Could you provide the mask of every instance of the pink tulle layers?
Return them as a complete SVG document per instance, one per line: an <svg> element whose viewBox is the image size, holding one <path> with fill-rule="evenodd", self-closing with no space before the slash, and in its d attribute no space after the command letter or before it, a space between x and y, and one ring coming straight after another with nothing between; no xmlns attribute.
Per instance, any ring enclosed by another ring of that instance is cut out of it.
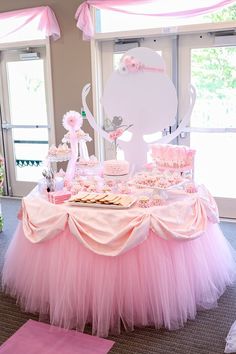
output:
<svg viewBox="0 0 236 354"><path fill-rule="evenodd" d="M110 331L119 333L121 321L126 329L132 329L136 326L152 325L158 328L163 326L170 329L175 329L181 326L189 319L194 319L198 308L210 308L216 305L217 300L224 291L226 286L232 283L236 269L231 249L220 230L218 225L209 224L206 232L199 239L184 241L171 239L167 241L150 232L148 239L141 244L120 256L112 257L98 255L87 249L73 236L66 230L55 238L38 244L33 244L25 238L20 222L17 229L15 236L8 250L3 271L3 285L6 291L17 298L22 308L29 312L37 312L42 315L49 314L51 323L67 328L75 327L82 332L86 323L91 323L93 334L106 337Z"/></svg>

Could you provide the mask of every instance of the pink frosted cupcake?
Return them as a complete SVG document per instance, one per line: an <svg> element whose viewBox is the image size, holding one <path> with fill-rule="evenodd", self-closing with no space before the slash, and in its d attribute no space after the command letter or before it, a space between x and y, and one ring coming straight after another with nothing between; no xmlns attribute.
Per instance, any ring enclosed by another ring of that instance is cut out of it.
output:
<svg viewBox="0 0 236 354"><path fill-rule="evenodd" d="M97 192L97 188L95 184L90 184L90 185L87 189L88 192Z"/></svg>
<svg viewBox="0 0 236 354"><path fill-rule="evenodd" d="M165 200L158 195L154 195L152 198L151 204L153 205L151 206L160 206L165 204Z"/></svg>
<svg viewBox="0 0 236 354"><path fill-rule="evenodd" d="M142 208L146 208L150 207L150 201L148 197L146 196L140 196L137 202L137 206Z"/></svg>
<svg viewBox="0 0 236 354"><path fill-rule="evenodd" d="M197 192L197 188L194 183L190 183L186 184L184 188L187 193L195 193Z"/></svg>

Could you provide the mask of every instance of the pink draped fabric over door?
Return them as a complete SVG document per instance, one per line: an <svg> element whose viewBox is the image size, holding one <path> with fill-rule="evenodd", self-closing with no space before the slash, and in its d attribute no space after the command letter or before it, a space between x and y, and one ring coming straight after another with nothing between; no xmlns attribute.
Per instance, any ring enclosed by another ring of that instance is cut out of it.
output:
<svg viewBox="0 0 236 354"><path fill-rule="evenodd" d="M128 14L152 16L171 18L169 17L177 18L181 18L200 15L217 10L223 7L234 3L236 0L203 0L193 1L179 0L174 3L170 0L160 0L156 1L152 0L86 0L79 6L75 15L77 22L77 27L83 31L83 38L88 39L94 36L94 30L90 12L91 5L92 6L99 9L116 11Z"/></svg>
<svg viewBox="0 0 236 354"><path fill-rule="evenodd" d="M30 8L0 13L0 40L20 30L31 23L36 21L37 25L37 29L43 33L47 37L51 36L55 40L60 38L60 29L56 18L54 13L49 6L42 6L40 7Z"/></svg>

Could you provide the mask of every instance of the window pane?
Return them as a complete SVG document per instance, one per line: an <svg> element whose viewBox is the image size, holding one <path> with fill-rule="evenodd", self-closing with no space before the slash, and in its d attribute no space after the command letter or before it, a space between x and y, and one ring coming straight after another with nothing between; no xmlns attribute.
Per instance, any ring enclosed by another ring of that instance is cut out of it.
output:
<svg viewBox="0 0 236 354"><path fill-rule="evenodd" d="M236 198L236 187L235 189L236 173L235 155L236 147L236 133L191 133L191 147L197 149L195 165L195 177L196 181L205 185L215 197ZM230 174L226 172L230 170Z"/></svg>
<svg viewBox="0 0 236 354"><path fill-rule="evenodd" d="M236 77L236 69L235 65L236 59L236 47L218 47L216 48L210 48L192 49L191 54L191 80L197 91L197 98L193 113L191 117L191 126L203 128L236 128L236 110L235 99ZM191 133L190 138L190 145L197 150L195 167L196 181L206 184L213 195L217 197L236 198L236 190L235 186L236 174L235 160L236 142L236 133Z"/></svg>
<svg viewBox="0 0 236 354"><path fill-rule="evenodd" d="M0 24L0 33L3 34L7 34L7 36L4 35L2 38L0 34L0 43L6 43L22 41L41 39L45 39L45 36L42 31L39 30L39 22L40 18L39 16L32 20L27 24L23 23L25 22L25 18L22 16L21 18L3 19L1 19ZM16 27L20 28L16 31L12 32L13 28L18 28Z"/></svg>
<svg viewBox="0 0 236 354"><path fill-rule="evenodd" d="M204 15L178 19L172 18L163 18L152 16L131 15L114 11L102 10L97 10L96 23L96 32L100 32L104 33L108 32L125 31L138 29L159 28L164 27L162 28L191 24L195 24L215 22L222 22L234 20L236 19L236 5L233 5L217 12L213 14ZM141 12L141 6L139 6L140 10ZM143 11L145 13L145 7Z"/></svg>
<svg viewBox="0 0 236 354"><path fill-rule="evenodd" d="M49 145L48 144L48 129L24 129L14 128L12 130L15 161L15 165L16 181L38 181L42 176L43 162L47 155Z"/></svg>
<svg viewBox="0 0 236 354"><path fill-rule="evenodd" d="M194 110L191 119L191 126L197 127L214 128L229 128L236 127L236 109L235 100L236 78L236 47L219 47L217 48L210 48L192 49L191 67L192 83L196 89L197 93L197 98Z"/></svg>
<svg viewBox="0 0 236 354"><path fill-rule="evenodd" d="M7 67L9 94L11 121L12 124L47 124L47 117L45 91L43 60L39 59L39 60L8 62Z"/></svg>

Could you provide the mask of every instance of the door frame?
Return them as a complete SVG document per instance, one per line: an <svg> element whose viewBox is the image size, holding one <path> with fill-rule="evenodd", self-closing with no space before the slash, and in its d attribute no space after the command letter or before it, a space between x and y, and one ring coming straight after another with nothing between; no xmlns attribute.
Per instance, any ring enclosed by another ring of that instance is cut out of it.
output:
<svg viewBox="0 0 236 354"><path fill-rule="evenodd" d="M3 51L18 51L28 47L38 48L42 47L45 48L45 60L44 64L45 72L45 79L47 90L46 98L48 121L48 127L49 125L48 133L49 145L55 144L55 137L54 114L53 95L52 84L51 61L50 38L44 39L18 42L10 43L4 43L0 44L0 53ZM4 133L2 128L0 128L0 148L4 155L5 172L4 185L4 194L7 196L14 196L12 192L11 183L11 176L9 171L10 167L8 161L11 156L7 156L6 147L4 141ZM4 91L6 91L6 84L1 74L0 85L0 99L2 103L1 106L1 115L2 119L7 116L7 108L4 103L5 96ZM36 183L32 183L32 187L36 185ZM31 183L30 181L25 183Z"/></svg>

